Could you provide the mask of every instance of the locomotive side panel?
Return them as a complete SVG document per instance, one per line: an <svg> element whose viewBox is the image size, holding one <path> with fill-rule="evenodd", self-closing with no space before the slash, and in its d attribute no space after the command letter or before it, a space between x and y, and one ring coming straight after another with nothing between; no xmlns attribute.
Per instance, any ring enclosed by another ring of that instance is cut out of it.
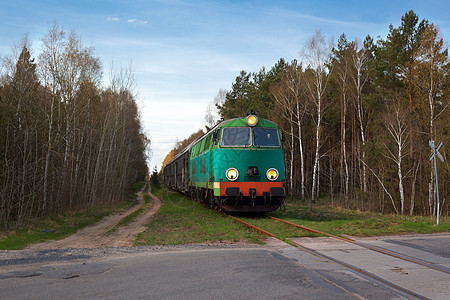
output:
<svg viewBox="0 0 450 300"><path fill-rule="evenodd" d="M190 157L190 177L189 184L191 188L197 188L212 189L209 183L212 171L211 159L212 151L211 153L212 141L212 134L207 134L204 138L200 140L193 146Z"/></svg>

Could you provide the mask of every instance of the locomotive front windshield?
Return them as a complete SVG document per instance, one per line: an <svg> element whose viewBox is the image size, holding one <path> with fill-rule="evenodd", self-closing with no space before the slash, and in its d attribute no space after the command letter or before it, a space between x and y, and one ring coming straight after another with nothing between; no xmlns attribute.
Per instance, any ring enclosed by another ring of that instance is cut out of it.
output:
<svg viewBox="0 0 450 300"><path fill-rule="evenodd" d="M251 141L250 128L246 127L229 127L223 129L222 136L221 146L242 146L246 147L251 145Z"/></svg>
<svg viewBox="0 0 450 300"><path fill-rule="evenodd" d="M247 147L251 145L258 147L280 147L280 143L277 128L264 128L256 127L258 128L238 127L228 127L223 129L221 142L221 146L230 147Z"/></svg>
<svg viewBox="0 0 450 300"><path fill-rule="evenodd" d="M257 147L279 147L280 145L277 129L273 128L253 128L253 145Z"/></svg>

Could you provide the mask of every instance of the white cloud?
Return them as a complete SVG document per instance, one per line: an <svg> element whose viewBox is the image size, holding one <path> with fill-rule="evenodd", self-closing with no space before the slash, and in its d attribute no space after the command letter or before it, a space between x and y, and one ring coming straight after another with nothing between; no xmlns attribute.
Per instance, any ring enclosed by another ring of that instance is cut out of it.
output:
<svg viewBox="0 0 450 300"><path fill-rule="evenodd" d="M128 19L127 22L130 23L139 24L144 25L142 24L147 24L148 22L144 20L134 19Z"/></svg>
<svg viewBox="0 0 450 300"><path fill-rule="evenodd" d="M139 19L133 18L126 19L126 21L118 17L113 17L109 16L105 19L108 21L113 22L126 22L132 24L136 24L143 25L148 23L148 21Z"/></svg>
<svg viewBox="0 0 450 300"><path fill-rule="evenodd" d="M119 22L121 19L117 17L107 17L107 21Z"/></svg>

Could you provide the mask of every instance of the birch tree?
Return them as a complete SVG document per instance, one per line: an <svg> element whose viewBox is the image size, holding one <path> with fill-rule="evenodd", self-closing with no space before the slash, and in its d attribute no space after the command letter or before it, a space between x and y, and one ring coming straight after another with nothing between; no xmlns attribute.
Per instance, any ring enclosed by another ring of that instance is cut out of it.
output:
<svg viewBox="0 0 450 300"><path fill-rule="evenodd" d="M364 162L366 159L366 152L365 148L367 141L367 129L366 110L365 110L362 98L363 94L363 89L368 81L367 63L369 58L368 53L367 47L363 45L363 48L359 49L357 41L353 44L354 48L351 54L353 54L352 61L353 70L350 74L352 78L354 89L352 89L354 92L354 104L356 111L356 116L358 121L360 132L362 148L361 153L361 158ZM363 190L366 194L367 190L367 173L366 166L364 163L362 167L363 185Z"/></svg>
<svg viewBox="0 0 450 300"><path fill-rule="evenodd" d="M311 203L314 203L317 197L316 192L319 188L317 183L318 179L320 166L319 165L321 138L320 135L323 116L326 106L324 102L325 100L325 94L330 76L331 70L329 69L330 61L330 55L332 47L332 42L327 43L321 32L317 31L315 35L307 42L306 46L301 53L304 65L307 67L305 76L305 84L314 105L315 109L313 118L316 126L315 131L315 155L313 168L312 181Z"/></svg>
<svg viewBox="0 0 450 300"><path fill-rule="evenodd" d="M394 147L390 147L385 142L385 147L388 153L385 157L391 160L395 163L397 170L398 180L398 184L400 203L400 212L403 216L405 209L405 199L403 179L404 179L404 173L402 167L403 158L407 155L409 151L407 151L408 143L408 137L409 137L407 120L406 113L402 111L400 105L397 104L393 107L389 107L390 113L389 111L388 116L386 122L386 128L394 143Z"/></svg>
<svg viewBox="0 0 450 300"><path fill-rule="evenodd" d="M345 191L344 196L347 202L348 201L349 195L349 169L347 160L346 145L346 124L347 110L349 98L349 81L351 74L351 61L352 49L348 43L344 34L342 34L339 39L337 48L333 49L334 60L334 72L340 91L340 105L341 127L341 148L340 163L341 185L342 188L342 182L345 182Z"/></svg>
<svg viewBox="0 0 450 300"><path fill-rule="evenodd" d="M271 92L277 103L281 108L283 117L288 123L290 128L289 133L291 137L290 147L290 160L289 165L290 169L291 193L291 199L294 178L293 174L294 164L294 156L296 152L294 148L295 143L294 138L298 139L298 151L300 159L300 179L301 185L300 190L302 202L305 200L305 182L306 178L305 171L305 159L303 135L303 118L308 109L306 99L302 65L295 60L290 63L286 64L284 71L281 74L280 80L271 87ZM297 131L294 130L294 126L296 126Z"/></svg>
<svg viewBox="0 0 450 300"><path fill-rule="evenodd" d="M224 89L219 89L218 93L212 101L208 103L205 114L205 121L206 125L208 128L212 128L217 124L220 119L220 117L218 107L220 107L225 103L227 91Z"/></svg>
<svg viewBox="0 0 450 300"><path fill-rule="evenodd" d="M291 200L293 200L294 184L294 152L295 154L294 145L294 115L292 107L293 103L293 100L286 86L289 80L283 72L280 81L276 84L272 85L270 90L276 102L275 108L279 108L280 115L287 123L289 128L288 133L290 137L289 150L289 161L287 162L289 173L289 188Z"/></svg>

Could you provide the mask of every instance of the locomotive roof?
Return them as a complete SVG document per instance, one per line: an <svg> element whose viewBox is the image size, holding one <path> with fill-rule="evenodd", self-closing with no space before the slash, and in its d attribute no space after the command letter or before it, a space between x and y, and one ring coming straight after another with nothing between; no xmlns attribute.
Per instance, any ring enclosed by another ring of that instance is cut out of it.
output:
<svg viewBox="0 0 450 300"><path fill-rule="evenodd" d="M211 131L215 130L216 127L247 127L248 125L246 121L246 117L240 117L242 118L237 118L224 121L219 124L213 129ZM254 127L260 127L277 128L277 125L272 121L264 119L258 118L258 124Z"/></svg>

